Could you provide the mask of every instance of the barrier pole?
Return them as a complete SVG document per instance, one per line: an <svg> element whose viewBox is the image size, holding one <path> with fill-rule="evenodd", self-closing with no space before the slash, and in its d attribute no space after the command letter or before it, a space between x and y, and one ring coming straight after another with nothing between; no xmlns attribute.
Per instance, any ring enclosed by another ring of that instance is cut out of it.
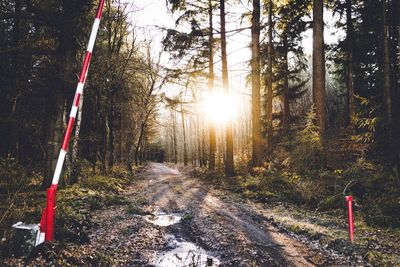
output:
<svg viewBox="0 0 400 267"><path fill-rule="evenodd" d="M42 215L41 225L45 222L45 225L40 226L41 231L44 230L46 241L52 241L54 238L54 229L55 207L57 187L64 163L68 148L70 138L74 124L78 109L80 97L83 93L83 89L86 81L93 49L99 27L105 0L100 0L98 6L95 19L92 28L81 70L79 81L76 90L71 110L61 149L60 150L51 186L47 191L46 207Z"/></svg>
<svg viewBox="0 0 400 267"><path fill-rule="evenodd" d="M353 210L353 206L352 201L353 203L353 197L351 196L346 196L345 199L347 204L348 214L348 218L349 234L349 238L352 243L354 243L354 223Z"/></svg>

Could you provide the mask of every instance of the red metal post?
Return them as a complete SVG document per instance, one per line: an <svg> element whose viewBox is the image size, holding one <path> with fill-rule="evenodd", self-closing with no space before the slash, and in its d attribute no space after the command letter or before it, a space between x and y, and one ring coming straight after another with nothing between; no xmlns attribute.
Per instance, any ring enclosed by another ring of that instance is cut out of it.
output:
<svg viewBox="0 0 400 267"><path fill-rule="evenodd" d="M57 185L51 185L49 189L48 187L47 193L46 214L46 219L45 217L46 222L45 233L45 240L48 241L52 241L54 238L54 225L55 205L56 195Z"/></svg>
<svg viewBox="0 0 400 267"><path fill-rule="evenodd" d="M353 203L353 197L351 196L346 196L345 199L347 203L348 215L349 234L349 238L352 243L354 242L354 223L353 210L353 206L352 201Z"/></svg>
<svg viewBox="0 0 400 267"><path fill-rule="evenodd" d="M59 155L51 186L47 191L47 198L46 207L43 212L40 224L40 231L45 233L45 241L52 241L54 238L54 225L55 203L57 187L68 148L70 138L74 125L75 119L78 109L80 96L83 94L83 89L85 84L94 45L99 27L105 0L99 0L99 4L96 13L96 17L93 24L84 59L82 65L81 72L70 114L67 128L66 129L62 145Z"/></svg>

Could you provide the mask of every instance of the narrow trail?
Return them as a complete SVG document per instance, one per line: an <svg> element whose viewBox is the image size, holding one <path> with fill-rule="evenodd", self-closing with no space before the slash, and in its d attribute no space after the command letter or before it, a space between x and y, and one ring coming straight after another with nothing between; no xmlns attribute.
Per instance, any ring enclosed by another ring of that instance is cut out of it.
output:
<svg viewBox="0 0 400 267"><path fill-rule="evenodd" d="M346 264L344 260L309 244L305 244L280 230L265 216L263 211L250 203L229 197L229 193L223 194L202 182L198 179L190 178L164 165L152 162L141 175L139 180L129 187L125 193L132 204L103 210L96 213L94 219L97 225L91 233L91 244L85 245L97 250L108 258L110 264L122 266L326 266Z"/></svg>

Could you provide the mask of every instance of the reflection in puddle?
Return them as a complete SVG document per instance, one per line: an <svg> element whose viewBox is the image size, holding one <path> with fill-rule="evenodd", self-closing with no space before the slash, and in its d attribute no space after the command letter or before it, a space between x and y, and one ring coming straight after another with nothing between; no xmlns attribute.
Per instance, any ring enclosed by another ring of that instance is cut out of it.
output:
<svg viewBox="0 0 400 267"><path fill-rule="evenodd" d="M218 259L212 256L203 249L197 246L193 243L188 242L184 241L179 241L173 236L171 236L169 241L168 246L171 250L163 252L157 254L156 261L154 262L155 266L160 267L165 267L174 266L178 267L191 266L195 267L212 266L219 266L220 263Z"/></svg>
<svg viewBox="0 0 400 267"><path fill-rule="evenodd" d="M155 215L148 215L144 217L146 221L159 226L167 226L172 225L177 223L181 221L182 215L180 214L168 214L160 212L158 213L153 214Z"/></svg>

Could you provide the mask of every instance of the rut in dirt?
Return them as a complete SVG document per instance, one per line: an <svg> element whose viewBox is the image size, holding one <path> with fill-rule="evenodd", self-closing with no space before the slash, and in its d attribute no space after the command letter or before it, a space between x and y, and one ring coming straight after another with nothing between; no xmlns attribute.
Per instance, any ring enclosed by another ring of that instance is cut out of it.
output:
<svg viewBox="0 0 400 267"><path fill-rule="evenodd" d="M262 211L248 203L239 199L231 198L227 192L222 193L199 179L190 177L181 173L177 170L158 163L151 163L141 175L139 180L129 187L126 193L127 198L135 205L135 209L130 211L123 207L103 211L96 215L95 219L100 227L92 234L92 246L99 245L108 255L113 250L112 256L115 265L148 266L311 266L345 264L345 260L333 253L324 250L312 243L305 243L288 234L275 226L270 219L262 215ZM121 258L114 256L120 254L124 254Z"/></svg>

